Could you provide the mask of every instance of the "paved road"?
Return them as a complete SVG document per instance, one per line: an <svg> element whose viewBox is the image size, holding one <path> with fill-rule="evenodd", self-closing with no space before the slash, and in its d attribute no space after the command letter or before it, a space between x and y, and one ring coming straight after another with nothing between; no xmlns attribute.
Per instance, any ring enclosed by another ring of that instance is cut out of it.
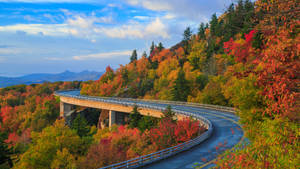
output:
<svg viewBox="0 0 300 169"><path fill-rule="evenodd" d="M144 167L142 168L153 169L187 169L194 168L195 164L199 166L204 165L208 162L216 158L216 156L226 150L231 148L235 145L240 142L243 137L243 132L241 128L237 123L238 117L231 113L212 110L197 107L178 105L171 105L173 110L181 110L192 113L199 114L212 122L214 129L212 136L208 139L199 145L194 147L187 151L178 154L169 158ZM79 91L66 91L64 92L59 92L59 95L74 97L79 97L82 99L90 99L86 96L81 96ZM149 105L164 108L168 105L167 104L142 101L140 101L136 104L143 105ZM106 98L106 102L116 103L117 99L115 98ZM136 101L129 100L123 99L122 102L132 103ZM212 164L206 166L203 168L209 168L213 166Z"/></svg>
<svg viewBox="0 0 300 169"><path fill-rule="evenodd" d="M227 114L223 112L220 112L208 110L198 110L198 108L193 108L181 106L180 109L200 114L204 117L211 121L214 127L214 131L211 137L204 142L197 146L185 152L179 154L170 158L145 167L145 168L150 169L156 169L160 168L165 169L187 169L194 168L196 162L198 166L200 166L216 158L216 156L225 150L231 148L239 142L243 136L243 132L239 125L238 125L232 121L237 121L237 117L229 118ZM212 165L209 165L203 168L208 168L212 167Z"/></svg>

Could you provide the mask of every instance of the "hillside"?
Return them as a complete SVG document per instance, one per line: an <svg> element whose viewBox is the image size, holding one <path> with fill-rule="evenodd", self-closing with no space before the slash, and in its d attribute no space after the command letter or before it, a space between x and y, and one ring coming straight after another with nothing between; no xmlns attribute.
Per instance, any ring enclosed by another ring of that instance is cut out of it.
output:
<svg viewBox="0 0 300 169"><path fill-rule="evenodd" d="M44 73L36 74L31 74L19 77L0 77L0 88L11 86L15 85L24 84L28 85L33 84L48 82L65 81L82 81L95 80L100 76L103 74L99 72L89 71L83 71L78 73L67 71L57 74L48 74Z"/></svg>
<svg viewBox="0 0 300 169"><path fill-rule="evenodd" d="M151 44L149 57L146 53L138 59L135 50L132 54L130 63L114 71L109 67L100 79L90 84L84 84L80 94L102 96L112 96L195 102L236 107L246 134L251 143L242 149L237 149L232 152L227 152L225 158L222 155L217 163L220 168L260 168L295 168L299 160L299 105L300 95L299 91L300 77L300 66L299 53L300 49L299 22L300 13L297 2L280 0L270 1L258 0L254 4L247 0L239 0L237 5L230 5L222 16L218 17L214 14L208 24L200 24L198 32L194 35L189 27L184 31L182 41L169 49L165 49L161 43L159 45Z"/></svg>
<svg viewBox="0 0 300 169"><path fill-rule="evenodd" d="M102 96L115 96L139 98L154 99L188 101L231 106L232 105L222 92L222 86L226 84L226 79L225 75L227 68L239 63L231 54L226 54L223 47L225 42L229 41L231 38L243 40L246 33L247 34L257 25L255 11L253 2L247 1L240 1L236 6L232 4L220 18L213 14L208 24L201 23L197 32L193 33L189 26L183 33L183 40L169 49L164 48L162 43L156 44L153 43L150 47L150 54L145 53L137 59L136 51L132 51L131 62L114 71L108 66L104 75L97 81L92 84L83 85L82 94Z"/></svg>

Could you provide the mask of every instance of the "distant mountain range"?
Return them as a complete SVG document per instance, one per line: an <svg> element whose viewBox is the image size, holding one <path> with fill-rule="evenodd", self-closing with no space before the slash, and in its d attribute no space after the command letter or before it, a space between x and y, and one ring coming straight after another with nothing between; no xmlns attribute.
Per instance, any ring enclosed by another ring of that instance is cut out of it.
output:
<svg viewBox="0 0 300 169"><path fill-rule="evenodd" d="M78 73L67 71L65 71L65 72L57 74L49 74L45 73L31 74L19 77L4 77L0 76L0 88L16 85L23 84L27 84L25 85L40 83L48 82L65 81L79 81L96 80L100 78L100 76L104 73L100 72L88 71L83 71Z"/></svg>

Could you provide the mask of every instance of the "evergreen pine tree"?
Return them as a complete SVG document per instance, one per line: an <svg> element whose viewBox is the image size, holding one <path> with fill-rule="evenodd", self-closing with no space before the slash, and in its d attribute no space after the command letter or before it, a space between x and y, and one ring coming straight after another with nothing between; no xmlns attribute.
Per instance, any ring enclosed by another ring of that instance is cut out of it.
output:
<svg viewBox="0 0 300 169"><path fill-rule="evenodd" d="M165 118L170 119L174 122L177 121L173 119L175 119L175 114L172 110L171 106L169 105L168 105L165 110L164 110L162 119L163 119Z"/></svg>
<svg viewBox="0 0 300 169"><path fill-rule="evenodd" d="M7 133L3 132L1 132L0 135L0 166L5 164L5 163L9 165L9 167L12 167L13 165L12 160L10 156L13 154L11 148L10 149L5 141L7 138Z"/></svg>
<svg viewBox="0 0 300 169"><path fill-rule="evenodd" d="M171 91L173 99L173 100L178 101L186 101L189 93L189 86L188 82L185 78L185 74L182 68L181 68L178 73L177 78L175 81L174 85Z"/></svg>
<svg viewBox="0 0 300 169"><path fill-rule="evenodd" d="M80 137L87 136L90 131L90 126L89 128L88 123L84 117L81 117L81 116L79 113L73 121L72 121L71 125L71 129L75 130Z"/></svg>
<svg viewBox="0 0 300 169"><path fill-rule="evenodd" d="M125 67L124 67L121 72L122 78L123 79L125 84L127 84L129 81L129 73L127 68Z"/></svg>
<svg viewBox="0 0 300 169"><path fill-rule="evenodd" d="M155 48L155 45L153 41L152 42L150 49L150 55L151 55Z"/></svg>
<svg viewBox="0 0 300 169"><path fill-rule="evenodd" d="M146 59L147 55L146 51L145 50L142 55L142 57L145 57Z"/></svg>
<svg viewBox="0 0 300 169"><path fill-rule="evenodd" d="M161 42L157 45L159 46L157 47L159 51L163 51L161 50L164 49L164 47L162 43Z"/></svg>
<svg viewBox="0 0 300 169"><path fill-rule="evenodd" d="M184 32L183 34L183 38L184 50L185 54L188 55L190 50L189 40L190 40L192 35L192 31L191 31L190 27L187 27Z"/></svg>
<svg viewBox="0 0 300 169"><path fill-rule="evenodd" d="M129 116L129 125L127 125L131 128L137 128L139 124L139 122L142 118L142 116L138 110L138 107L136 106L135 105L132 112Z"/></svg>
<svg viewBox="0 0 300 169"><path fill-rule="evenodd" d="M156 126L157 126L158 119L154 117L148 116L143 116L139 122L138 125L138 129L142 132L144 132L147 128L148 130L150 129Z"/></svg>
<svg viewBox="0 0 300 169"><path fill-rule="evenodd" d="M134 49L130 58L130 63L131 63L137 60L137 53L136 48L135 51Z"/></svg>
<svg viewBox="0 0 300 169"><path fill-rule="evenodd" d="M189 41L191 39L192 33L191 28L189 27L187 27L184 32L183 37L183 41Z"/></svg>
<svg viewBox="0 0 300 169"><path fill-rule="evenodd" d="M200 39L205 39L205 28L206 30L204 23L201 23L198 29L198 35Z"/></svg>
<svg viewBox="0 0 300 169"><path fill-rule="evenodd" d="M211 36L215 36L216 35L218 30L217 31L218 27L218 20L216 14L217 13L213 14L210 22L210 32Z"/></svg>

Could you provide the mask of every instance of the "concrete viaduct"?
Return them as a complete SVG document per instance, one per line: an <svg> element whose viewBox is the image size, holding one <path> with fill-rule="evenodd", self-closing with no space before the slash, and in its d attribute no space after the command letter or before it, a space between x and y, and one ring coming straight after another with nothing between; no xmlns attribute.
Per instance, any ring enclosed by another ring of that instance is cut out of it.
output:
<svg viewBox="0 0 300 169"><path fill-rule="evenodd" d="M172 109L176 114L177 118L180 119L187 116L196 118L203 124L205 125L208 131L194 139L176 146L154 153L105 167L102 169L111 168L135 168L140 167L152 169L160 168L167 169L184 169L193 168L196 163L199 168L209 168L214 166L213 162L219 154L228 149L233 148L236 144L241 143L244 139L244 134L241 127L238 123L238 117L233 113L235 109L226 107L210 105L168 101L146 100L141 100L125 98L103 97L98 97L86 96L80 95L80 90L73 90L69 91L59 91L55 92L55 95L60 97L60 116L66 118L72 114L74 105L92 108L109 110L109 127L113 124L121 124L124 120L124 114L130 114L134 106L138 106L140 114L156 117L162 117L162 111L169 105L171 105Z"/></svg>
<svg viewBox="0 0 300 169"><path fill-rule="evenodd" d="M125 115L132 113L133 107L132 105L117 104L113 102L103 102L96 99L92 99L92 97L89 99L85 99L83 98L87 96L82 96L82 100L77 97L70 97L70 95L65 95L66 93L71 94L74 96L73 94L77 93L79 91L69 91L67 92L56 92L56 95L60 97L60 117L65 118L66 118L71 115L74 111L74 106L78 106L92 108L104 110L108 110L109 112L109 127L113 125L114 124L122 125L124 122ZM138 107L138 109L141 115L154 117L159 118L163 115L161 110L159 110L148 108L142 107ZM177 119L181 119L185 117L185 116L180 114L176 114ZM114 99L115 101L118 99Z"/></svg>

